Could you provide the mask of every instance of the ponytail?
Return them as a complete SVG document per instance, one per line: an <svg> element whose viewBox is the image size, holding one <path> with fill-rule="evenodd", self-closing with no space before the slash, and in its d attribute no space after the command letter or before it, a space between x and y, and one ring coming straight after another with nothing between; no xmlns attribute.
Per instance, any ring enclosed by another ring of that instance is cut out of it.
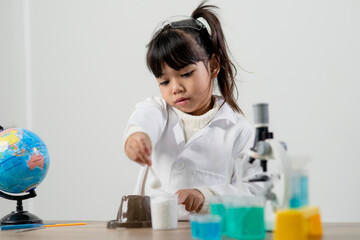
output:
<svg viewBox="0 0 360 240"><path fill-rule="evenodd" d="M237 72L235 66L230 59L228 53L228 48L222 29L221 24L217 16L213 11L213 9L218 9L218 7L213 5L205 5L205 0L194 10L191 16L195 19L201 18L205 19L210 27L211 33L210 37L212 42L212 48L211 46L212 53L209 55L215 54L219 60L220 70L217 76L218 85L221 93L224 99L234 111L242 113L241 108L237 105L235 96L234 95L234 90L238 96L238 92L235 81L235 76Z"/></svg>

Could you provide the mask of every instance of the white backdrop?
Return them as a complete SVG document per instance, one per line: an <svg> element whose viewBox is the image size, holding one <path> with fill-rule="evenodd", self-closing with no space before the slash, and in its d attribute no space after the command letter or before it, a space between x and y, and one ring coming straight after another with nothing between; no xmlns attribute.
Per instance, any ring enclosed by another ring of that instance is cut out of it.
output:
<svg viewBox="0 0 360 240"><path fill-rule="evenodd" d="M94 0L0 0L0 125L31 128L47 143L51 157L49 174L37 189L38 197L25 203L27 208L45 220L109 220L115 218L122 195L131 194L134 188L139 166L127 159L122 148L122 137L127 120L134 108L135 103L149 96L159 94L155 80L147 69L145 62L146 46L156 25L165 18L175 15L189 15L199 2L192 0L171 1L161 0L144 1ZM231 51L239 66L239 103L248 118L252 122L252 104L267 101L270 105L270 129L277 139L287 142L290 154L302 154L310 156L312 160L309 165L311 204L320 206L323 222L360 222L360 201L359 178L360 161L356 151L360 129L359 89L360 71L360 2L355 0L281 1L241 1L235 0L213 1L220 9L220 15ZM15 203L0 198L0 217L15 209Z"/></svg>

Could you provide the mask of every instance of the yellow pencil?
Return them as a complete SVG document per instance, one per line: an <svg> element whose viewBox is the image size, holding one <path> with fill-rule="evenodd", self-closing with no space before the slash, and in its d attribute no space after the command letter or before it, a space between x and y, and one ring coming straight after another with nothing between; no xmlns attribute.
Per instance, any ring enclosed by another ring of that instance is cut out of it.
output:
<svg viewBox="0 0 360 240"><path fill-rule="evenodd" d="M44 227L54 227L69 226L74 226L83 225L87 225L87 223L65 223L63 224L56 224L48 225L44 225Z"/></svg>

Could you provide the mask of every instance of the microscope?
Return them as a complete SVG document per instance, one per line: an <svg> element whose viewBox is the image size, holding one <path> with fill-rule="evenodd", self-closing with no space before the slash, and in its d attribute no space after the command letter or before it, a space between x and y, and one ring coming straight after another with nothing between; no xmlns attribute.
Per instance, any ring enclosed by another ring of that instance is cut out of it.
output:
<svg viewBox="0 0 360 240"><path fill-rule="evenodd" d="M287 148L285 143L275 140L273 134L268 130L269 120L268 104L264 103L254 104L254 121L256 129L256 135L254 145L248 152L248 160L251 164L255 161L259 161L262 169L262 173L249 180L249 182L264 182L264 190L260 193L265 199L264 213L265 227L266 231L275 231L275 239L279 240L298 239L306 239L314 237L318 240L322 235L322 226L319 206L309 206L307 199L308 195L307 184L307 176L305 184L301 181L299 182L295 166L291 162L286 152Z"/></svg>
<svg viewBox="0 0 360 240"><path fill-rule="evenodd" d="M269 231L273 231L277 211L288 207L289 191L289 184L290 162L286 152L287 148L285 143L275 140L272 132L269 132L269 118L268 103L253 104L254 116L254 122L256 130L254 145L248 152L248 160L251 164L256 161L260 161L260 165L262 169L262 173L249 180L249 182L261 182L264 184L264 188L261 193L265 199L265 205L264 209L265 219L265 228Z"/></svg>

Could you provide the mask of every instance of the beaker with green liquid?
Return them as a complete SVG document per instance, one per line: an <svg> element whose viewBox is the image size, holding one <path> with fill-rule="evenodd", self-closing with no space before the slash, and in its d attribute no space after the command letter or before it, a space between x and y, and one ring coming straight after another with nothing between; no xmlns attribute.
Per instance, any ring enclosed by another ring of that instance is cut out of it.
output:
<svg viewBox="0 0 360 240"><path fill-rule="evenodd" d="M221 234L224 235L226 234L226 212L224 198L226 197L222 196L217 195L210 197L210 213L213 215L217 215L221 217Z"/></svg>
<svg viewBox="0 0 360 240"><path fill-rule="evenodd" d="M264 198L259 196L235 196L232 198L228 198L225 204L226 214L226 235L232 238L244 240L258 240L266 238L265 237L264 206Z"/></svg>

